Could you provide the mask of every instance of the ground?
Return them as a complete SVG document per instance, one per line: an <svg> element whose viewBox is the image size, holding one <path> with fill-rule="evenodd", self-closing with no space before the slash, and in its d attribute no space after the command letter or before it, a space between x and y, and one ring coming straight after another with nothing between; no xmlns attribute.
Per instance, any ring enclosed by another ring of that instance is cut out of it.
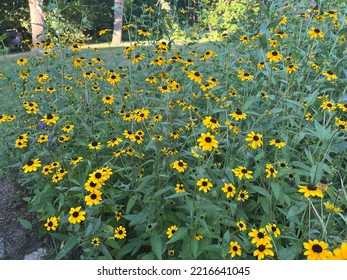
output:
<svg viewBox="0 0 347 280"><path fill-rule="evenodd" d="M28 213L26 204L19 196L18 186L16 183L12 183L8 180L4 179L0 179L0 237L4 237L5 247L5 259L12 260L19 260L24 259L24 256L29 253L36 250L42 246L43 241L37 237L37 232L34 228L31 230L24 229L18 221L18 217L33 221L35 220L32 213Z"/></svg>

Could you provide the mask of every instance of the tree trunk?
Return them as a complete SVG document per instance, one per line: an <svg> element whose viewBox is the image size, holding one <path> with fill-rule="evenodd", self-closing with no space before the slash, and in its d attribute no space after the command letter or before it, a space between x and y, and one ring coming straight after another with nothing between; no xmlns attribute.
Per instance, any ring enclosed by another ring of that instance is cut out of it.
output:
<svg viewBox="0 0 347 280"><path fill-rule="evenodd" d="M32 37L32 44L34 44L44 40L44 26L43 28L44 18L43 11L41 7L42 3L43 5L43 0L28 0L29 2L29 8L31 21Z"/></svg>
<svg viewBox="0 0 347 280"><path fill-rule="evenodd" d="M112 44L120 44L122 40L122 28L123 16L124 0L114 0L114 8L113 6L114 12L114 22L112 40Z"/></svg>

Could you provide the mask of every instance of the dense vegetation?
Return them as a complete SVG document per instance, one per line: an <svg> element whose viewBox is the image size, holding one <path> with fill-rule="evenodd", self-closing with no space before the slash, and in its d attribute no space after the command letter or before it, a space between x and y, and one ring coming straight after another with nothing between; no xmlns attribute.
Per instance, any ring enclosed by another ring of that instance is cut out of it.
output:
<svg viewBox="0 0 347 280"><path fill-rule="evenodd" d="M37 46L43 51L12 58L3 58L12 67L0 70L0 88L6 89L3 93L11 96L13 106L2 108L0 130L4 137L3 170L20 174L26 200L42 225L38 233L51 241L53 256L58 259L279 259L346 259L347 199L346 189L347 113L346 34L346 7L334 8L328 0L313 7L306 3L263 2L257 9L246 13L235 30L226 31L225 20L211 26L209 42L197 41L204 36L196 34L185 44L176 43L170 23L175 17L170 10L160 19L161 7L145 8L137 23L130 21L126 28L132 32L132 41L126 46L104 50L85 46L83 41L65 41L56 30L68 30L74 34L73 24L68 20L53 20L47 23L50 41ZM105 41L111 31L108 26L99 30L97 36ZM60 18L60 8L53 5L46 11ZM31 222L21 219L22 226L31 227ZM157 28L144 28L152 22Z"/></svg>

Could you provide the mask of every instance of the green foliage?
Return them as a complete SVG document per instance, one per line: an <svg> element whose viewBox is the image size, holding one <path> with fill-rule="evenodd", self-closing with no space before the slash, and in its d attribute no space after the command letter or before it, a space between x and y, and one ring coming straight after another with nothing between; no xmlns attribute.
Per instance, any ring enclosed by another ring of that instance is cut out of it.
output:
<svg viewBox="0 0 347 280"><path fill-rule="evenodd" d="M225 26L216 27L218 40L204 43L175 44L172 23L176 21L173 5L164 11L161 6L151 8L142 5L143 16L127 28L134 43L108 52L91 48L84 50L77 29L59 13L65 6L47 6L53 15L46 24L52 35L50 42L36 46L43 50L11 61L11 67L0 71L0 88L6 88L15 105L2 108L0 129L4 139L6 170L15 170L27 192L25 198L42 225L39 233L52 238L55 259L302 259L315 257L304 245L307 241L329 243L329 252L346 241L346 220L346 90L347 78L344 68L346 61L345 6L333 13L328 2L322 2L321 13L302 4L282 6L282 1L260 6L259 20L250 12L244 22L254 22L252 26L245 25L232 34L224 31ZM265 255L259 255L262 245L271 246ZM19 219L23 226L29 228L31 222ZM324 249L321 258L327 258L329 254ZM107 36L108 30L97 36Z"/></svg>

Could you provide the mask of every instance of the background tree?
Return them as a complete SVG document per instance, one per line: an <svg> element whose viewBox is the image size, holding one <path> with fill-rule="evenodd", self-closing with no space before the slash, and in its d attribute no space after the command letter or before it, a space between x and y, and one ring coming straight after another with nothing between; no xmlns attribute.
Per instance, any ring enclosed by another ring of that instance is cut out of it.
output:
<svg viewBox="0 0 347 280"><path fill-rule="evenodd" d="M43 40L44 38L44 25L43 27L44 21L44 16L42 7L43 3L43 0L29 0L29 6L31 25L32 41L32 45Z"/></svg>
<svg viewBox="0 0 347 280"><path fill-rule="evenodd" d="M124 0L114 0L114 8L113 6L114 14L113 34L112 37L112 44L120 44L122 40L122 30L123 14L124 4Z"/></svg>

